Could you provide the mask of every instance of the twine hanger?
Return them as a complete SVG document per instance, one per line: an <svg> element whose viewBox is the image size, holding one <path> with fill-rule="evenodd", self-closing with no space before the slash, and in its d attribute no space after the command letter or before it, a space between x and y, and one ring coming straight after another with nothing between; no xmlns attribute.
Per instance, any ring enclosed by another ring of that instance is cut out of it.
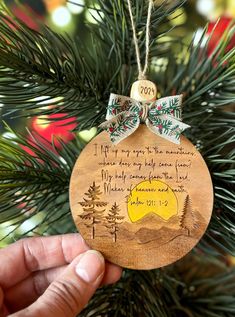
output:
<svg viewBox="0 0 235 317"><path fill-rule="evenodd" d="M133 33L133 38L135 46L137 63L138 67L138 73L139 71L138 78L139 80L143 80L146 79L146 74L149 64L150 43L150 30L151 14L153 6L153 0L149 0L148 12L146 24L146 48L145 63L144 68L142 68L140 56L140 52L137 35L136 28L133 15L131 4L131 0L127 0L128 4L128 7L131 21Z"/></svg>

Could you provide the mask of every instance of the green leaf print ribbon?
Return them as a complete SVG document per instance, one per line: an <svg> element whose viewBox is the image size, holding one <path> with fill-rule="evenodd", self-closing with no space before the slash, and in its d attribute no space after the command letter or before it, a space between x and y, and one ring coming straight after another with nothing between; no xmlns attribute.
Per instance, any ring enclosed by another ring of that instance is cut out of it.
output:
<svg viewBox="0 0 235 317"><path fill-rule="evenodd" d="M111 141L115 144L117 144L130 135L138 128L141 122L144 122L152 132L176 144L180 144L180 135L185 129L190 127L190 126L181 122L181 113L182 95L171 96L159 99L153 102L140 102L129 97L113 94L111 94L110 97L106 117L106 121L99 126L109 132Z"/></svg>

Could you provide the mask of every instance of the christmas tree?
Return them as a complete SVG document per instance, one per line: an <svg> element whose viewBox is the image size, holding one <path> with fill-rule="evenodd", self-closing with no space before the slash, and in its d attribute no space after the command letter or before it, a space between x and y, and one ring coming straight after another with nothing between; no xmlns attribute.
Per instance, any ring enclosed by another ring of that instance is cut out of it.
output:
<svg viewBox="0 0 235 317"><path fill-rule="evenodd" d="M188 256L175 264L158 270L146 271L125 270L122 279L116 285L100 288L80 316L179 317L193 316L198 317L231 317L235 315L235 270L229 263L230 256L235 256L234 176L234 114L231 109L235 102L235 48L228 47L234 35L235 27L231 24L213 50L208 50L211 36L205 45L206 28L196 45L194 39L188 48L181 38L171 35L169 21L176 10L187 4L187 1L156 1L151 20L151 33L149 79L158 84L159 97L182 93L184 97L183 104L183 120L192 127L184 133L195 145L203 156L210 170L215 192L213 216L207 231L199 244ZM95 7L93 1L89 1L89 7L95 9L98 17L96 27L91 27L89 45L78 38L74 39L66 35L59 34L42 25L40 33L31 29L15 18L3 3L0 8L0 103L4 105L5 112L12 117L50 116L59 113L64 113L65 119L76 118L76 131L93 128L104 121L110 92L128 96L131 84L136 80L137 72L136 58L129 15L126 1L112 0L97 0ZM34 133L30 133L30 138L8 126L8 131L15 137L0 136L0 221L7 229L1 239L9 242L22 237L17 230L23 223L35 218L35 225L24 235L76 232L70 214L68 193L69 181L74 163L85 144L78 136L66 145L62 140L56 140L61 144L59 148L52 142L40 138ZM142 63L145 57L145 27L148 5L147 1L137 0L132 3L140 45ZM55 116L52 121L60 120Z"/></svg>

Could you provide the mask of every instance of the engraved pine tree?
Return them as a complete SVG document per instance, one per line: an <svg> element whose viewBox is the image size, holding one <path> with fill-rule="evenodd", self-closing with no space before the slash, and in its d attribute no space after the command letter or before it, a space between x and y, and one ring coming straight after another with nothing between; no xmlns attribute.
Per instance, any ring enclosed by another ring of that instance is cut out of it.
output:
<svg viewBox="0 0 235 317"><path fill-rule="evenodd" d="M124 218L124 217L119 215L120 213L120 209L116 202L115 202L112 207L109 211L108 216L106 216L106 220L107 220L106 226L109 230L109 232L113 237L113 242L116 242L117 240L117 232L119 231L119 227L122 222L122 221Z"/></svg>
<svg viewBox="0 0 235 317"><path fill-rule="evenodd" d="M191 235L191 231L197 227L197 219L195 214L192 208L191 201L189 195L187 195L185 199L183 211L182 215L180 218L180 226L187 231L189 237Z"/></svg>
<svg viewBox="0 0 235 317"><path fill-rule="evenodd" d="M94 181L93 183L90 187L87 193L84 194L89 198L83 198L84 201L78 203L83 207L84 213L79 217L87 222L85 224L87 228L91 228L91 238L94 239L95 237L95 229L96 225L102 222L103 216L105 209L100 209L108 204L106 202L100 201L100 197L99 197L102 193L100 190L100 186L97 186Z"/></svg>

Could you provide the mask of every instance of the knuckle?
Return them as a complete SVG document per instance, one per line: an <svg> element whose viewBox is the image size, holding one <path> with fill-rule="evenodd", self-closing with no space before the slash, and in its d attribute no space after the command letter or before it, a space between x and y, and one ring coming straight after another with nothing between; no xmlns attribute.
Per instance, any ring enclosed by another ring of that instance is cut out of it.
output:
<svg viewBox="0 0 235 317"><path fill-rule="evenodd" d="M44 271L41 271L40 274L37 273L33 275L33 287L35 292L37 296L41 296L47 288L49 284L49 282L46 275Z"/></svg>
<svg viewBox="0 0 235 317"><path fill-rule="evenodd" d="M61 281L56 281L49 287L48 291L52 293L54 304L60 311L66 314L68 313L68 312L72 314L76 314L81 311L82 308L84 303L83 302L82 297L83 299L82 293L81 293L79 288L75 283L69 282L65 280L59 280Z"/></svg>
<svg viewBox="0 0 235 317"><path fill-rule="evenodd" d="M23 255L26 269L30 272L36 271L38 269L39 265L38 261L35 255L34 254L32 247L30 244L30 240L28 239L22 239L21 241L23 249Z"/></svg>

